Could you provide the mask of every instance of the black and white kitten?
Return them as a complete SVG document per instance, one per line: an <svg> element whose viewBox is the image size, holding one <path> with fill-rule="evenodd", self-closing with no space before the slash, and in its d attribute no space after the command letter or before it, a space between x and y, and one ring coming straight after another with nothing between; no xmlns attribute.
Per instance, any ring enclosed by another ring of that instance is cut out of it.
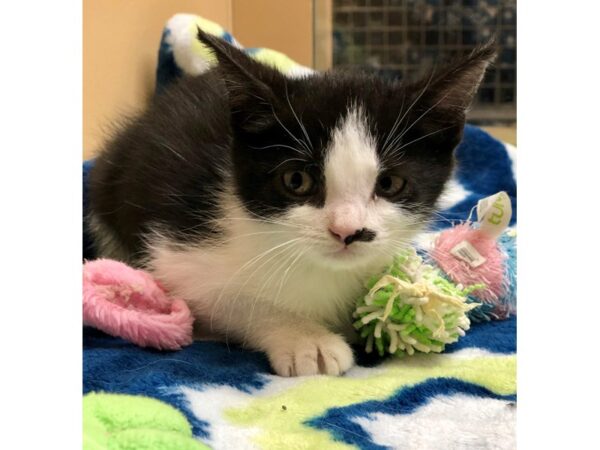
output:
<svg viewBox="0 0 600 450"><path fill-rule="evenodd" d="M266 352L277 375L341 374L353 365L353 353L346 341L351 338L351 311L366 278L385 267L399 248L406 246L427 221L453 169L453 151L462 138L466 110L495 51L489 46L479 48L467 57L412 84L387 81L370 74L331 71L293 80L249 57L223 41L199 31L199 39L215 53L219 66L199 76L182 79L153 101L146 111L119 131L97 159L90 180L91 211L88 222L102 255L146 267L176 296L186 298L202 329L209 329L249 347Z"/></svg>

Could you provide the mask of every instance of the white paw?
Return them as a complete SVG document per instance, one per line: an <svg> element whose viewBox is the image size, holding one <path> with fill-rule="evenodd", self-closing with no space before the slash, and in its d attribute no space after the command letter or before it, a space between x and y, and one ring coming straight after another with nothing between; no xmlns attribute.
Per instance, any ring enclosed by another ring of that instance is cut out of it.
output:
<svg viewBox="0 0 600 450"><path fill-rule="evenodd" d="M281 376L304 376L320 374L339 375L348 370L354 363L353 353L350 347L340 336L333 334L327 334L318 336L290 336L273 346L268 352L268 357L275 372Z"/></svg>

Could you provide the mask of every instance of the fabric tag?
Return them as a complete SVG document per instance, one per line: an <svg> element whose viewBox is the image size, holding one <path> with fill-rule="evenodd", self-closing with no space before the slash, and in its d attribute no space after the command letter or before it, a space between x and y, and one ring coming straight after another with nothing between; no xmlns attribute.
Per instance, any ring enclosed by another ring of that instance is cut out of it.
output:
<svg viewBox="0 0 600 450"><path fill-rule="evenodd" d="M486 259L467 241L462 241L449 251L449 252L457 258L468 263L471 267L475 268L485 263Z"/></svg>
<svg viewBox="0 0 600 450"><path fill-rule="evenodd" d="M512 208L510 198L506 192L502 191L498 193L480 200L477 205L477 215L481 231L490 237L495 239L499 237L508 226L512 215Z"/></svg>

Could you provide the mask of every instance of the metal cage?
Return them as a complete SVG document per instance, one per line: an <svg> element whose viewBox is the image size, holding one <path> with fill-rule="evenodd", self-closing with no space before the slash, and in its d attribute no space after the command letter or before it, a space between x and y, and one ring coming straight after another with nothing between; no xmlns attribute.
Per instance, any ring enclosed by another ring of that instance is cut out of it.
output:
<svg viewBox="0 0 600 450"><path fill-rule="evenodd" d="M476 45L496 36L499 47L499 55L494 65L487 73L469 117L471 121L482 123L505 123L514 122L516 118L516 0L465 0L459 1L437 0L333 0L332 8L333 56L333 65L358 65L379 71L385 76L410 79L440 60L456 57L469 51Z"/></svg>

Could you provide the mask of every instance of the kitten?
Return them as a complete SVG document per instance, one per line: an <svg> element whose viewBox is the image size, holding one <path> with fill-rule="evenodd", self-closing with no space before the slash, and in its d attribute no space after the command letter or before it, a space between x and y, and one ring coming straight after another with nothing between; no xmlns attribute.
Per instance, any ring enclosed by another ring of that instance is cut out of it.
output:
<svg viewBox="0 0 600 450"><path fill-rule="evenodd" d="M123 127L98 156L90 180L90 214L87 220L102 255L148 268L173 295L186 298L200 325L248 347L266 352L275 372L283 376L342 373L353 365L353 353L347 342L351 339L351 311L366 278L388 266L395 251L408 244L427 221L453 169L453 151L462 138L466 110L495 51L489 45L475 50L471 55L413 84L394 82L362 73L331 71L293 80L253 59L221 40L199 31L199 39L214 52L219 65L200 76L182 79L153 101L146 111Z"/></svg>

